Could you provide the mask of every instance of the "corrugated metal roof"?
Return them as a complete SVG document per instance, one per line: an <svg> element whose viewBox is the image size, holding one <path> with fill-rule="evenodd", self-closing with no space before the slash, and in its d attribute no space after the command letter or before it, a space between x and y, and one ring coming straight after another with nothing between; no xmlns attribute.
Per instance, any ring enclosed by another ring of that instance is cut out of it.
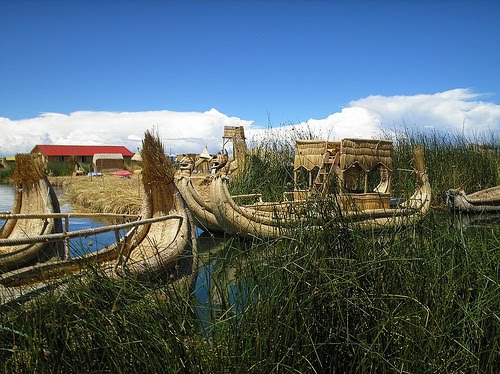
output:
<svg viewBox="0 0 500 374"><path fill-rule="evenodd" d="M100 146L88 145L36 145L32 151L32 152L39 152L47 156L92 156L97 153L106 154L114 153L118 153L126 157L131 157L135 154L129 150L124 146L108 146L104 145Z"/></svg>

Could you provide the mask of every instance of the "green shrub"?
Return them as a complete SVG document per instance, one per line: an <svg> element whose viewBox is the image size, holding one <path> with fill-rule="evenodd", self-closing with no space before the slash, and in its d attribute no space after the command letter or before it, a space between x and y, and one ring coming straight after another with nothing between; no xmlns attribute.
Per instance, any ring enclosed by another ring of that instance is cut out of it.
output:
<svg viewBox="0 0 500 374"><path fill-rule="evenodd" d="M46 166L46 171L48 175L53 176L68 176L72 175L73 171L73 167L70 163L64 162L58 163L60 162L48 162Z"/></svg>

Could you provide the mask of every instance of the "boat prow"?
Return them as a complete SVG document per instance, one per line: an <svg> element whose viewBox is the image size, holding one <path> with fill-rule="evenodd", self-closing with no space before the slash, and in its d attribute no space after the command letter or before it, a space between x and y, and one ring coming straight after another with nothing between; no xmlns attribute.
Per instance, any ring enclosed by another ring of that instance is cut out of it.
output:
<svg viewBox="0 0 500 374"><path fill-rule="evenodd" d="M213 210L210 202L209 187L213 176L207 175L195 175L189 176L185 175L181 175L176 178L176 184L178 189L188 208L191 212L195 220L197 226L207 231L214 232L221 232L223 231L218 222ZM207 192L203 193L198 190L203 186ZM194 186L194 181L195 183L197 187Z"/></svg>
<svg viewBox="0 0 500 374"><path fill-rule="evenodd" d="M11 213L14 218L8 218L0 229L0 239L11 239L12 245L0 246L0 272L3 272L55 258L61 258L63 251L61 243L52 243L36 242L17 245L16 240L20 241L27 238L32 238L62 231L61 219L52 217L44 218L43 215L60 212L57 198L53 189L44 172L43 164L39 158L30 154L17 154L16 159L16 166L13 177L14 183L14 204ZM25 219L22 215L39 214L39 219Z"/></svg>
<svg viewBox="0 0 500 374"><path fill-rule="evenodd" d="M467 195L462 189L451 189L447 191L446 201L447 205L451 210L460 211L468 213L489 213L500 212L500 186L496 186Z"/></svg>

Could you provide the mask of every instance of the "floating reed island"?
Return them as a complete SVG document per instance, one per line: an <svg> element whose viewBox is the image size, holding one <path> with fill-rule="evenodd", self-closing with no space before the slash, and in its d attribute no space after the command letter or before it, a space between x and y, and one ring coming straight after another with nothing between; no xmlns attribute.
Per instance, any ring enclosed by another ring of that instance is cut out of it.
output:
<svg viewBox="0 0 500 374"><path fill-rule="evenodd" d="M234 373L300 372L377 373L497 373L500 342L498 275L500 224L462 227L454 224L460 220L495 215L451 214L444 207L445 192L451 187L462 186L465 191L477 191L500 184L499 154L469 148L467 143L434 136L405 136L394 141L391 164L384 162L387 172L381 166L368 172L367 193L390 193L391 198L373 202L388 210L396 209L403 197L409 202L414 191L425 185L427 172L432 183L433 209L409 226L397 226L383 231L358 229L356 223L371 200L352 199L358 207L355 218L350 205L343 207L346 194L365 194L365 179L344 174L346 191L340 191L340 176L311 190L307 189L317 179L319 167L297 168L297 194L311 200L311 205L297 206L301 218L295 228L286 227L287 234L274 239L236 240L228 235L216 239L207 234L197 239L201 242L220 242L219 248L205 252L195 291L154 282L136 281L133 275L117 279L122 269L111 259L109 267L94 266L105 271L76 271L77 276L64 277L64 289L48 292L22 308L4 305L0 314L0 367L5 372L145 372ZM244 172L226 182L231 194L258 193L266 201L295 203L294 172L295 140L280 138L262 142L247 153ZM411 166L415 145L424 145L425 164ZM353 166L354 170L370 170L371 160ZM239 206L259 204L248 198L238 202ZM324 152L319 147L315 151L320 164ZM307 153L313 155L312 143L304 143ZM322 222L320 214L333 219Z"/></svg>

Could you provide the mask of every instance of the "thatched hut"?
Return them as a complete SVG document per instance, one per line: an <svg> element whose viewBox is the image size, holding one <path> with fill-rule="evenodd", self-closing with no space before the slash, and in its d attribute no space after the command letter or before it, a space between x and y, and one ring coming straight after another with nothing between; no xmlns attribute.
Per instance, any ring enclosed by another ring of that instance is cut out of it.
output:
<svg viewBox="0 0 500 374"><path fill-rule="evenodd" d="M117 153L111 154L95 154L92 160L93 170L97 172L110 171L119 170L124 168L124 160L122 155Z"/></svg>

